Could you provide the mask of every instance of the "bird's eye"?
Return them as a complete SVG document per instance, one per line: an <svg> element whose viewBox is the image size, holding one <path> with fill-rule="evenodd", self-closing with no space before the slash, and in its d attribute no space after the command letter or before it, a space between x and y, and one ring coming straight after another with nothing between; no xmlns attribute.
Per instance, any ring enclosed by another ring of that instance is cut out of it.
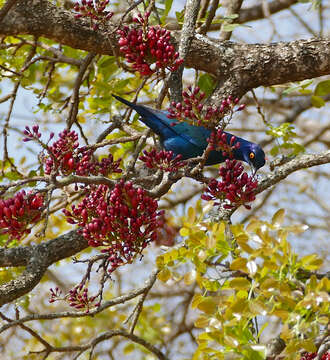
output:
<svg viewBox="0 0 330 360"><path fill-rule="evenodd" d="M254 159L255 158L255 154L252 152L250 152L249 157L250 159Z"/></svg>

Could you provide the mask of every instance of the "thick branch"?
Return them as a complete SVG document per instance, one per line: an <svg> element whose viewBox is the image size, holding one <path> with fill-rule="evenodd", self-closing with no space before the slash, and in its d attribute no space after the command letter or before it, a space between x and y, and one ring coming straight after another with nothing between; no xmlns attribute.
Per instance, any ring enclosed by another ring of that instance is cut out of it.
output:
<svg viewBox="0 0 330 360"><path fill-rule="evenodd" d="M319 154L303 155L293 159L289 161L283 165L275 169L274 173L269 175L259 183L256 193L259 193L272 186L276 184L294 172L299 170L308 168L324 164L330 163L330 150Z"/></svg>
<svg viewBox="0 0 330 360"><path fill-rule="evenodd" d="M211 39L200 34L196 34L191 44L186 60L186 66L205 71L213 75L222 81L233 95L241 96L251 89L261 86L267 86L289 82L298 81L323 75L330 74L330 40L315 39L309 40L299 40L286 43L260 44L241 44L229 42L221 42ZM112 54L112 50L105 36L113 36L111 43L116 44L115 32L110 35L105 35L101 30L93 31L87 22L80 19L75 19L71 12L58 8L45 0L37 0L28 3L22 0L18 1L17 5L13 7L0 25L0 35L10 35L27 34L49 38L62 44L100 54ZM181 36L181 32L173 32L174 41L178 44Z"/></svg>
<svg viewBox="0 0 330 360"><path fill-rule="evenodd" d="M15 4L16 0L7 0L6 2L0 10L0 23L12 7Z"/></svg>
<svg viewBox="0 0 330 360"><path fill-rule="evenodd" d="M33 289L40 281L45 272L50 265L60 260L71 256L85 249L88 245L86 240L75 231L72 231L68 233L50 241L29 247L5 248L0 248L0 266L27 266L22 274L13 280L0 286L0 306L10 302L27 293Z"/></svg>

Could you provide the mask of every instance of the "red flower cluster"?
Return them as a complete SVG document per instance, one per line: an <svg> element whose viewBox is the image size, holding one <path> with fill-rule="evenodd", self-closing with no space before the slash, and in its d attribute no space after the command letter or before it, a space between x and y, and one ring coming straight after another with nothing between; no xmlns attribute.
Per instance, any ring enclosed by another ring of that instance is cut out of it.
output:
<svg viewBox="0 0 330 360"><path fill-rule="evenodd" d="M113 12L108 11L104 10L109 3L109 0L99 1L101 0L93 0L95 1L90 0L86 1L87 0L81 0L81 4L77 2L74 6L74 10L76 11L75 18L85 17L86 18L90 18L93 30L96 30L98 28L98 24L94 22L108 21L113 16Z"/></svg>
<svg viewBox="0 0 330 360"><path fill-rule="evenodd" d="M58 300L60 300L60 295L61 297L62 292L57 286L54 291L51 287L50 290L50 294L51 292L49 302L52 303Z"/></svg>
<svg viewBox="0 0 330 360"><path fill-rule="evenodd" d="M95 296L88 297L88 288L86 287L82 284L80 284L69 291L68 301L70 306L73 307L78 310L85 310L87 314L88 312L89 314L90 309L94 307L98 307L101 303L94 303L96 298Z"/></svg>
<svg viewBox="0 0 330 360"><path fill-rule="evenodd" d="M9 239L20 239L31 232L31 226L40 220L44 204L44 199L43 195L39 193L33 194L31 192L27 194L23 189L22 191L16 193L14 197L6 199L0 199L0 235L5 234L9 234Z"/></svg>
<svg viewBox="0 0 330 360"><path fill-rule="evenodd" d="M317 354L318 353L306 353L308 352L304 353L300 359L301 360L311 360L315 358L316 358ZM330 360L330 352L326 352L328 353L323 354L321 360Z"/></svg>
<svg viewBox="0 0 330 360"><path fill-rule="evenodd" d="M173 151L168 151L162 150L158 152L154 149L149 152L145 150L143 152L144 155L140 156L139 159L144 162L145 162L147 167L157 169L157 168L166 172L176 172L180 168L184 166L186 162L181 161L182 157L180 154L174 157Z"/></svg>
<svg viewBox="0 0 330 360"><path fill-rule="evenodd" d="M209 139L207 139L209 144L210 144L211 150L223 151L222 152L223 156L226 157L233 158L234 154L233 153L235 149L239 149L240 145L239 141L235 144L236 137L235 136L231 136L229 143L228 145L227 140L227 135L220 129L216 130L218 131L213 131L211 134Z"/></svg>
<svg viewBox="0 0 330 360"><path fill-rule="evenodd" d="M172 102L170 108L168 109L169 113L168 118L175 119L188 122L194 125L197 123L198 126L204 126L209 128L213 128L218 125L218 121L226 115L233 112L234 106L239 102L238 98L233 99L231 95L227 99L223 100L220 106L215 108L211 106L205 106L202 102L205 96L205 93L201 92L199 87L192 88L190 85L187 91L182 91L183 102ZM241 104L235 111L240 111L244 109L245 105Z"/></svg>
<svg viewBox="0 0 330 360"><path fill-rule="evenodd" d="M24 131L24 135L26 135L25 139L24 137L23 140L25 142L27 142L35 139L39 139L41 137L41 133L39 131L39 127L38 125L34 125L32 128L32 130L27 126L26 126Z"/></svg>
<svg viewBox="0 0 330 360"><path fill-rule="evenodd" d="M120 160L114 161L112 154L109 154L107 158L103 158L99 163L93 156L93 150L89 150L84 147L79 148L78 135L75 131L64 130L59 135L59 139L50 146L46 147L49 156L44 156L43 161L45 165L45 173L48 174L54 173L56 175L62 174L61 175L66 176L70 174L74 174L82 176L95 175L101 174L105 177L111 173L120 173L123 171L119 168Z"/></svg>
<svg viewBox="0 0 330 360"><path fill-rule="evenodd" d="M258 184L257 180L254 180L253 177L249 177L247 173L242 171L245 169L241 163L234 159L227 159L224 166L219 167L219 174L222 178L222 182L215 179L211 180L206 190L206 194L202 194L202 199L209 201L210 200L219 200L223 202L228 199L229 203L224 204L224 208L230 209L236 206L243 205L248 209L252 209L247 203L255 200L254 191ZM219 203L214 204L219 206Z"/></svg>
<svg viewBox="0 0 330 360"><path fill-rule="evenodd" d="M107 247L101 251L107 253L110 266L109 272L114 271L118 267L127 263L131 263L137 255L141 253L148 243L156 239L157 222L157 218L162 213L157 211L158 205L157 201L150 198L142 188L134 188L131 182L124 182L122 179L111 191L107 185L100 185L90 192L76 208L73 204L71 212L65 209L63 211L67 217L67 221L72 224L77 224L82 228L81 232L88 241L89 245L93 247L103 246Z"/></svg>
<svg viewBox="0 0 330 360"><path fill-rule="evenodd" d="M50 297L49 302L52 303L59 300L67 300L70 306L78 310L86 310L86 313L89 313L90 309L99 306L100 304L99 302L95 303L96 296L88 297L88 287L85 286L86 284L81 283L69 291L69 294L64 297L62 296L62 292L57 286L54 291L51 287L50 292Z"/></svg>
<svg viewBox="0 0 330 360"><path fill-rule="evenodd" d="M151 75L157 70L162 70L169 69L170 71L174 71L183 63L183 59L179 59L179 54L175 50L174 46L171 42L171 37L169 31L158 26L149 26L148 21L151 12L146 12L143 17L140 13L138 17L133 19L138 24L138 28L130 28L126 26L116 32L120 35L118 43L120 47L120 51L125 54L125 58L127 62L132 64L132 68L137 71L143 76L147 76ZM156 66L151 67L152 63Z"/></svg>

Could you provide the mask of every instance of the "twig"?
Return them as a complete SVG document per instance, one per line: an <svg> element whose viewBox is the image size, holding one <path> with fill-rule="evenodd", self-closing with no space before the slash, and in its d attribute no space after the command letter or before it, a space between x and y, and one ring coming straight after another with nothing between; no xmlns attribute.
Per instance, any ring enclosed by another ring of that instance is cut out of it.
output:
<svg viewBox="0 0 330 360"><path fill-rule="evenodd" d="M225 13L225 17L229 17L231 15L238 14L240 9L242 5L243 0L232 0L227 3L228 5ZM229 40L232 34L232 31L224 31L224 26L228 24L228 23L231 24L237 21L229 19L225 22L227 23L222 24L219 37L220 41L222 41Z"/></svg>
<svg viewBox="0 0 330 360"><path fill-rule="evenodd" d="M87 55L82 62L80 66L79 72L76 78L73 91L70 102L71 102L71 106L69 114L67 121L67 128L70 129L72 125L76 120L76 117L78 113L79 99L79 90L83 80L83 77L89 65L92 61L96 54L92 53L88 53Z"/></svg>
<svg viewBox="0 0 330 360"><path fill-rule="evenodd" d="M157 278L158 270L157 274L150 279L149 278L148 284L148 288L147 286L144 292L141 296L137 304L132 313L132 323L129 330L130 333L133 334L134 330L138 320L139 316L140 315L143 308L143 304L148 294L155 282ZM130 318L129 316L128 320Z"/></svg>
<svg viewBox="0 0 330 360"><path fill-rule="evenodd" d="M151 288L155 281L160 270L157 269L152 272L150 276L146 282L142 287L135 289L124 295L119 296L115 298L105 302L99 307L91 310L88 314L85 311L81 312L73 311L75 312L68 312L70 311L47 314L32 314L18 320L14 320L8 324L3 325L0 329L0 334L13 326L32 321L46 320L50 320L64 318L77 318L89 316L93 316L103 311L108 308L112 307L116 305L124 303L144 293L147 288Z"/></svg>
<svg viewBox="0 0 330 360"><path fill-rule="evenodd" d="M219 4L219 0L212 0L212 1L208 15L205 21L200 27L197 31L197 32L202 34L206 34L210 27L214 18Z"/></svg>

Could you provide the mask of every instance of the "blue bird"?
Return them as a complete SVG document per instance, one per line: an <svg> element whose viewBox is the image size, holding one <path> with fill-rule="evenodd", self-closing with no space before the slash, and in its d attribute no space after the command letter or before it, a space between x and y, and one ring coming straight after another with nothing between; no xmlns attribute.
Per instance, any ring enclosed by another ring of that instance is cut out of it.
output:
<svg viewBox="0 0 330 360"><path fill-rule="evenodd" d="M209 143L207 141L212 131L202 126L196 126L183 122L178 122L167 117L168 112L154 109L141 105L135 104L116 95L112 95L118 100L135 110L141 117L141 121L151 129L155 133L159 136L163 148L168 151L173 151L174 156L181 154L183 160L201 156ZM247 163L254 169L254 173L265 164L265 153L259 145L248 141L242 138L237 137L233 144L240 143L240 147L234 150L234 158ZM226 158L221 151L212 150L205 163L207 165L212 165L224 162ZM232 134L225 132L227 139L229 145Z"/></svg>

